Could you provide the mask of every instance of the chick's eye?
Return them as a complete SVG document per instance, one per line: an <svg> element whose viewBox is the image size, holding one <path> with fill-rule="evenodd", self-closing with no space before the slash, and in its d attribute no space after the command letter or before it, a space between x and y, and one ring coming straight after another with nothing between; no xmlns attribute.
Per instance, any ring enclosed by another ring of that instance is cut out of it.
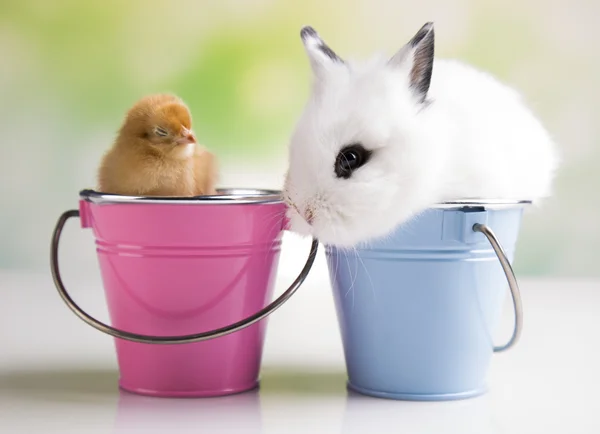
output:
<svg viewBox="0 0 600 434"><path fill-rule="evenodd" d="M336 158L335 167L334 169L337 177L347 179L351 176L353 172L365 164L369 159L372 152L365 149L360 143L347 146L341 149Z"/></svg>
<svg viewBox="0 0 600 434"><path fill-rule="evenodd" d="M161 136L163 137L168 135L168 132L164 129L160 127L156 127L154 131L156 135Z"/></svg>

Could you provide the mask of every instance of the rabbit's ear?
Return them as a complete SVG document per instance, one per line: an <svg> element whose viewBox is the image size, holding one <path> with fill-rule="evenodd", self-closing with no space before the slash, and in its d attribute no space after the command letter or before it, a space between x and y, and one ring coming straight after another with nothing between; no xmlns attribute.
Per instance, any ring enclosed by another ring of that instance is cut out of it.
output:
<svg viewBox="0 0 600 434"><path fill-rule="evenodd" d="M394 67L408 69L410 86L421 103L425 101L430 84L432 74L434 54L434 27L432 22L428 22L419 30L407 44L403 47L389 60L388 64Z"/></svg>
<svg viewBox="0 0 600 434"><path fill-rule="evenodd" d="M306 26L301 29L300 35L306 51L308 55L313 73L317 78L323 78L328 68L335 64L344 64L344 62L321 38L313 28L309 26Z"/></svg>

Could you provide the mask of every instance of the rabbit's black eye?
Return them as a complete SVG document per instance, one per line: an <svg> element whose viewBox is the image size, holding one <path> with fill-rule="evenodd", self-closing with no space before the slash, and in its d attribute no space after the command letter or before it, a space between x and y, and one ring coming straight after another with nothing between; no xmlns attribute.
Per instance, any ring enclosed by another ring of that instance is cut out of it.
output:
<svg viewBox="0 0 600 434"><path fill-rule="evenodd" d="M365 149L361 144L357 143L345 147L341 149L337 156L334 169L337 177L347 179L351 176L353 172L365 164L369 159L372 152Z"/></svg>

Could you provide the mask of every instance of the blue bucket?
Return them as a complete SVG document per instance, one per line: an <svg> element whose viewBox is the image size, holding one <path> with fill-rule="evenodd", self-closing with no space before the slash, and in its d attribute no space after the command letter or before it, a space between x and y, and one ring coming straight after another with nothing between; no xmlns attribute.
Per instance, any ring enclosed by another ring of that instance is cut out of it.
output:
<svg viewBox="0 0 600 434"><path fill-rule="evenodd" d="M486 378L493 353L510 349L517 341L521 333L522 311L518 286L511 265L521 223L523 208L528 202L504 203L488 201L444 203L428 209L399 227L386 237L351 249L326 246L326 255L345 356L349 388L362 394L385 398L428 401L462 399L480 395L487 391ZM510 288L515 310L515 328L510 341L501 347L494 346L492 335L499 321L507 288Z"/></svg>

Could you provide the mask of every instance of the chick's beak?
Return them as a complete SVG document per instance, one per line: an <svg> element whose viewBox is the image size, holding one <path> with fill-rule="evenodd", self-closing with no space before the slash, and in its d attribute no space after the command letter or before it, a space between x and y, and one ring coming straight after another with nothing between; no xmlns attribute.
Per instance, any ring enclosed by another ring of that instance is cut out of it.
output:
<svg viewBox="0 0 600 434"><path fill-rule="evenodd" d="M177 141L178 144L182 144L183 145L192 143L196 143L196 138L194 134L191 130L186 130L182 131L181 137Z"/></svg>

